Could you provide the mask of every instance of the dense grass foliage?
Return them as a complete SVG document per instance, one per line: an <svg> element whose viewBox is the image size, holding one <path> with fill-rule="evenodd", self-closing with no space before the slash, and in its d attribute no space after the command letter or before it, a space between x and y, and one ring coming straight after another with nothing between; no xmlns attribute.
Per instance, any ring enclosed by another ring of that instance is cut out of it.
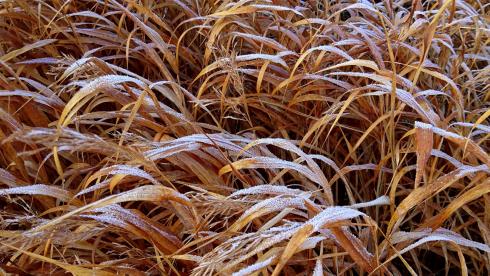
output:
<svg viewBox="0 0 490 276"><path fill-rule="evenodd" d="M413 1L403 0L368 1L252 0L231 1L153 0L0 0L0 274L41 275L45 274L106 275L124 274L177 275L364 275L454 274L486 275L490 272L490 4L480 0Z"/></svg>

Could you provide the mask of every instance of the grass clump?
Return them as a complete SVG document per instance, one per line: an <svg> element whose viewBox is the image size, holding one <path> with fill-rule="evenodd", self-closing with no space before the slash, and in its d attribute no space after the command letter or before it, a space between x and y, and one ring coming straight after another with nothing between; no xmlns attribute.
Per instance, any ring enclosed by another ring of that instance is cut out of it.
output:
<svg viewBox="0 0 490 276"><path fill-rule="evenodd" d="M55 274L96 275L134 274L167 275L326 275L488 274L490 270L490 81L490 38L489 5L481 1L292 1L89 0L75 1L35 0L0 1L0 273L27 275Z"/></svg>

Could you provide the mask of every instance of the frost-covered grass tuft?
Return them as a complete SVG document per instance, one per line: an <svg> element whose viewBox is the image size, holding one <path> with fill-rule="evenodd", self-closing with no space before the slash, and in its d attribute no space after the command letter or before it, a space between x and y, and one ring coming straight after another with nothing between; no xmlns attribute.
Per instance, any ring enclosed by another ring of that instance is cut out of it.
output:
<svg viewBox="0 0 490 276"><path fill-rule="evenodd" d="M490 274L490 31L489 4L482 0L395 1L203 0L106 0L54 1L2 0L0 8L0 275L60 275L68 273L79 275L375 275Z"/></svg>

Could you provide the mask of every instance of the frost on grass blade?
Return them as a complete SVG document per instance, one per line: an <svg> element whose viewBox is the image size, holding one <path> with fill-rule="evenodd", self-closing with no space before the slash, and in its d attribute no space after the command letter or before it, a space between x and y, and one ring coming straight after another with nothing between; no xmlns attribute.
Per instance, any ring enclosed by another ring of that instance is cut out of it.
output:
<svg viewBox="0 0 490 276"><path fill-rule="evenodd" d="M255 169L259 168L278 169L290 169L298 172L302 174L312 181L316 183L321 185L323 184L319 176L307 167L293 162L283 160L278 158L264 157L256 157L252 158L248 158L237 161L230 165L227 165L220 169L219 174L222 175L232 171L232 167L237 170L244 169Z"/></svg>
<svg viewBox="0 0 490 276"><path fill-rule="evenodd" d="M164 159L182 152L191 152L207 147L216 147L216 145L232 152L243 152L247 157L252 155L247 151L242 151L240 144L245 144L250 142L250 140L240 137L232 135L220 134L211 134L207 135L199 134L195 134L182 137L171 141L158 143L153 143L156 148L145 151L145 156L152 160Z"/></svg>
<svg viewBox="0 0 490 276"><path fill-rule="evenodd" d="M91 81L82 87L70 100L66 105L59 119L59 126L67 126L71 117L73 117L76 111L78 111L81 107L80 103L88 96L92 94L105 87L111 87L118 84L126 82L132 82L140 86L140 87L144 87L144 82L132 77L127 76L113 75L106 75L97 78Z"/></svg>
<svg viewBox="0 0 490 276"><path fill-rule="evenodd" d="M485 125L481 124L476 124L464 122L456 122L450 125L455 126L459 126L471 128L477 128L483 132L486 133L490 133L490 126Z"/></svg>
<svg viewBox="0 0 490 276"><path fill-rule="evenodd" d="M304 203L305 199L300 197L290 198L274 197L276 198L271 198L261 201L245 211L230 229L237 231L241 229L249 222L258 217L260 217L270 213L284 210L286 208L305 209Z"/></svg>
<svg viewBox="0 0 490 276"><path fill-rule="evenodd" d="M238 56L236 57L236 61L240 62L241 61L249 61L258 59L262 59L270 61L281 65L285 67L287 67L287 65L285 61L280 57L286 55L294 54L294 53L290 51L286 51L286 52L279 53L278 55L257 54L251 54Z"/></svg>
<svg viewBox="0 0 490 276"><path fill-rule="evenodd" d="M448 161L457 168L460 168L465 165L453 157L441 151L436 149L432 149L431 151L431 155L437 157L442 158Z"/></svg>
<svg viewBox="0 0 490 276"><path fill-rule="evenodd" d="M433 126L430 124L425 123L418 121L416 121L415 124L414 124L416 128L425 129L432 130Z"/></svg>
<svg viewBox="0 0 490 276"><path fill-rule="evenodd" d="M10 187L15 187L20 185L18 184L22 183L13 175L8 171L4 169L0 168L0 183L4 184Z"/></svg>
<svg viewBox="0 0 490 276"><path fill-rule="evenodd" d="M157 244L162 251L167 252L175 252L181 245L180 240L173 234L163 230L160 225L156 223L137 211L123 208L117 204L113 204L100 208L94 209L93 212L101 214L93 215L82 215L81 217L94 219L94 220L116 226L120 228L128 230L137 236L144 238Z"/></svg>
<svg viewBox="0 0 490 276"><path fill-rule="evenodd" d="M292 236L293 236L300 227L296 227L290 230L277 233L274 235L262 241L249 252L226 265L228 266L226 267L232 267L257 254L260 252L264 251L266 249L270 248L279 243L290 238Z"/></svg>
<svg viewBox="0 0 490 276"><path fill-rule="evenodd" d="M231 198L244 195L260 195L264 194L279 195L286 195L297 196L303 193L304 193L304 191L296 189L292 189L285 186L273 185L268 184L264 185L260 185L244 189L239 190L235 192L229 196Z"/></svg>
<svg viewBox="0 0 490 276"><path fill-rule="evenodd" d="M252 274L257 271L261 269L265 268L271 264L274 259L274 257L272 257L260 262L258 262L254 264L244 268L238 271L233 273L232 276L246 276Z"/></svg>
<svg viewBox="0 0 490 276"><path fill-rule="evenodd" d="M422 129L430 129L434 133L443 137L454 143L455 143L462 147L467 151L474 155L480 160L490 166L490 158L486 151L477 143L467 138L455 133L440 128L435 126L419 122L415 122L415 127Z"/></svg>
<svg viewBox="0 0 490 276"><path fill-rule="evenodd" d="M316 247L318 243L329 238L333 238L333 236L330 236L326 235L328 236L323 236L311 237L307 238L299 247L298 250L301 251L309 249L312 249ZM329 230L324 230L327 231Z"/></svg>
<svg viewBox="0 0 490 276"><path fill-rule="evenodd" d="M432 232L426 231L428 230L414 233L409 233L399 234L395 237L397 242L404 241L410 239L419 239L418 241L410 245L399 251L400 254L403 254L425 243L435 241L446 241L454 243L465 247L478 249L485 252L490 253L490 247L489 245L469 240L465 238L459 234L449 230L442 228L440 228ZM405 238L401 238L399 237L405 235Z"/></svg>
<svg viewBox="0 0 490 276"><path fill-rule="evenodd" d="M391 243L395 244L411 240L418 239L425 237L431 233L431 229L427 228L426 229L422 229L418 231L409 232L403 231L399 231L392 234L390 238Z"/></svg>
<svg viewBox="0 0 490 276"><path fill-rule="evenodd" d="M319 257L316 261L315 267L313 272L313 276L323 276L322 259L320 258Z"/></svg>
<svg viewBox="0 0 490 276"><path fill-rule="evenodd" d="M187 143L185 144L179 144L164 146L154 149L145 152L145 156L151 160L154 161L161 159L164 159L172 156L181 152L185 152L194 151L200 149L201 145L194 143Z"/></svg>
<svg viewBox="0 0 490 276"><path fill-rule="evenodd" d="M330 223L336 222L342 220L346 220L354 218L360 216L366 216L365 214L359 211L346 207L328 207L304 224L313 225L313 231L315 232L321 229L325 224Z"/></svg>
<svg viewBox="0 0 490 276"><path fill-rule="evenodd" d="M108 175L112 175L111 182L110 180L109 186L111 191L121 180L127 176L139 177L145 179L149 181L155 185L160 185L160 182L158 181L152 176L148 173L136 167L125 165L115 165L103 169L92 175L86 182L86 186L96 179L99 179L104 176ZM83 192L86 193L87 191Z"/></svg>
<svg viewBox="0 0 490 276"><path fill-rule="evenodd" d="M149 201L158 202L166 200L174 201L186 205L191 206L190 199L178 192L169 188L159 185L146 185L118 194L110 195L74 210L58 217L57 217L46 223L31 229L28 234L32 234L46 229L62 223L65 219L99 208L114 204L133 201Z"/></svg>
<svg viewBox="0 0 490 276"><path fill-rule="evenodd" d="M388 196L382 196L374 200L366 202L354 204L349 206L346 206L355 209L364 208L373 206L388 205L390 204L390 200Z"/></svg>
<svg viewBox="0 0 490 276"><path fill-rule="evenodd" d="M413 96L413 95L406 91L401 89L397 89L396 92L397 97L402 101L419 113L424 118L432 124L436 124L436 122L440 119L435 116L433 116L433 112L424 109L416 100Z"/></svg>
<svg viewBox="0 0 490 276"><path fill-rule="evenodd" d="M268 45L280 51L288 51L287 47L279 43L273 39L264 36L260 36L252 34L240 32L232 32L231 35L233 35L237 36L254 40L258 42L265 43L263 44Z"/></svg>
<svg viewBox="0 0 490 276"><path fill-rule="evenodd" d="M57 187L49 185L39 184L32 185L5 189L0 189L0 195L12 195L16 194L29 195L41 195L53 197L61 200L66 202L70 201L73 197L72 193L64 189Z"/></svg>
<svg viewBox="0 0 490 276"><path fill-rule="evenodd" d="M101 181L101 182L86 188L82 190L75 195L75 197L79 197L80 196L94 191L100 189L105 188L109 186L110 181L111 180L107 179L103 181Z"/></svg>

